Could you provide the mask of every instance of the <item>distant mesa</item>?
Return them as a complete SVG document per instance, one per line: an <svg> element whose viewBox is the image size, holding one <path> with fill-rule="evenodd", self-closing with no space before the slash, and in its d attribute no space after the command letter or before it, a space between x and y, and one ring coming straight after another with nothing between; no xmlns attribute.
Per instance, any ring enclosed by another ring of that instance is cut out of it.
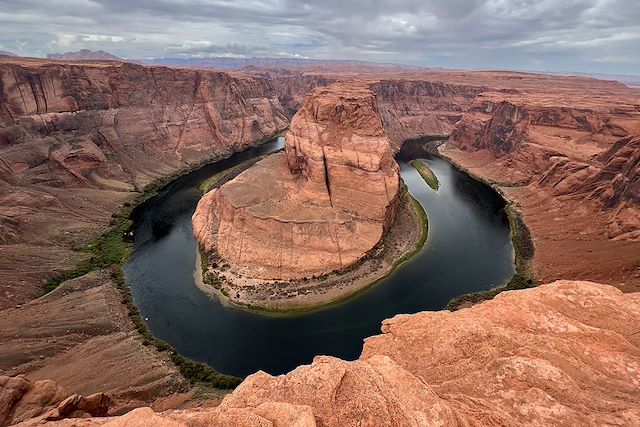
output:
<svg viewBox="0 0 640 427"><path fill-rule="evenodd" d="M110 53L102 50L93 51L87 49L83 49L78 51L73 52L57 53L47 55L47 59L62 60L82 60L105 61L118 61L123 62L125 60Z"/></svg>
<svg viewBox="0 0 640 427"><path fill-rule="evenodd" d="M309 68L320 69L324 68L337 69L351 69L361 71L362 67L374 69L409 69L414 67L403 65L354 60L333 60L298 58L268 58L264 57L246 58L213 57L211 58L177 58L166 57L162 58L146 59L136 60L140 63L151 65L161 65L173 67L187 67L212 68L228 70L241 69L300 69Z"/></svg>
<svg viewBox="0 0 640 427"><path fill-rule="evenodd" d="M5 56L16 57L19 56L11 52L5 51L0 50L0 56Z"/></svg>

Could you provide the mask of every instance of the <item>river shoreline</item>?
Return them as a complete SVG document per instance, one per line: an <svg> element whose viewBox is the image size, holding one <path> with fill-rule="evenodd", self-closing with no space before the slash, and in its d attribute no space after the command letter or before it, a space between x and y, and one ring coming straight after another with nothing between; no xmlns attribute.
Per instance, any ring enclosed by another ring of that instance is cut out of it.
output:
<svg viewBox="0 0 640 427"><path fill-rule="evenodd" d="M403 180L411 192L411 203L423 206L429 215L428 244L416 253L409 252L403 257L389 256L389 273L384 279L362 281L363 289L355 294L347 293L347 298L313 310L261 310L233 303L202 280L199 248L192 232L191 220L194 208L202 196L201 184L213 176L230 178L256 157L280 148L278 143L267 148L237 157L231 161L212 165L179 179L146 205L135 223L136 248L125 269L137 305L156 337L170 344L184 356L206 363L227 374L243 376L261 369L273 374L283 373L309 361L319 353L350 359L360 353L362 339L378 332L380 322L397 314L442 309L452 297L476 290L486 290L507 280L513 273L513 258L507 218L502 211L505 202L492 190L440 159L425 160L441 180L440 191L433 191L410 164L410 156L420 158L428 153L411 151L397 155ZM459 268L460 260L464 260L466 268ZM406 240L406 233L394 233ZM418 231L421 227L414 225L408 228ZM261 358L250 356L260 351Z"/></svg>
<svg viewBox="0 0 640 427"><path fill-rule="evenodd" d="M90 254L72 270L66 273L51 277L44 286L45 296L69 280L83 277L92 272L107 272L120 294L121 304L138 335L139 339L145 347L154 346L160 359L170 361L179 371L184 378L193 384L202 383L221 389L235 388L240 382L241 378L223 374L204 363L194 361L182 356L171 346L153 335L133 299L130 286L127 282L123 270L134 248L131 238L131 232L136 214L147 203L178 179L207 165L225 160L236 153L231 152L226 155L212 158L207 158L178 170L167 176L159 178L150 183L140 192L132 193L130 199L124 203L123 207L112 214L112 219L106 231L96 236L82 251ZM283 129L273 135L247 145L246 149L260 146L281 136L287 129Z"/></svg>
<svg viewBox="0 0 640 427"><path fill-rule="evenodd" d="M464 294L451 299L445 308L452 311L472 306L493 298L501 292L536 287L538 283L533 274L530 264L533 258L535 248L531 234L514 202L503 192L499 183L484 179L460 164L440 150L442 146L446 149L446 141L438 141L441 143L427 147L431 154L448 162L471 178L492 188L505 202L505 212L509 221L510 232L514 250L514 263L516 272L509 281L490 290Z"/></svg>
<svg viewBox="0 0 640 427"><path fill-rule="evenodd" d="M399 209L392 225L385 234L381 242L362 260L344 270L314 278L291 281L268 281L241 277L226 267L224 261L211 257L205 258L201 249L198 254L203 268L203 282L205 292L216 296L223 305L231 305L256 311L276 313L295 313L316 310L346 301L367 290L386 277L395 269L424 247L428 234L428 222L426 213L418 201L410 195L405 185L402 184ZM236 167L233 172L237 175L251 165L247 163L246 167ZM221 181L231 179L228 174L221 174ZM209 187L218 186L223 182L217 182Z"/></svg>

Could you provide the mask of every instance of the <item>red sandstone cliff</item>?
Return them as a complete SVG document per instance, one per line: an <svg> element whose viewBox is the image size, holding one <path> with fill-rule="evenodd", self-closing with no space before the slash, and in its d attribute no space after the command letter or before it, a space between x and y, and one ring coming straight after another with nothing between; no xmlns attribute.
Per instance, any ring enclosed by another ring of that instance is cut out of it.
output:
<svg viewBox="0 0 640 427"><path fill-rule="evenodd" d="M624 89L594 90L590 93L562 88L554 92L542 91L520 94L486 93L478 96L470 109L456 125L443 153L477 174L502 186L505 194L519 206L533 234L536 247L534 270L543 281L565 277L592 278L616 285L628 290L637 289L640 284L640 159L640 113L636 92Z"/></svg>
<svg viewBox="0 0 640 427"><path fill-rule="evenodd" d="M293 119L287 136L284 154L275 154L260 162L230 182L204 196L194 214L194 233L202 246L250 278L285 279L311 277L347 267L364 257L381 239L394 217L399 186L399 172L377 110L373 93L363 85L335 84L326 88L316 89L305 98L305 103Z"/></svg>
<svg viewBox="0 0 640 427"><path fill-rule="evenodd" d="M259 73L270 80L278 96L279 101L292 117L302 105L306 94L318 87L326 86L336 81L335 77L312 73L288 73L284 75L276 73L267 72L265 73Z"/></svg>
<svg viewBox="0 0 640 427"><path fill-rule="evenodd" d="M485 89L481 86L414 79L401 79L399 80L383 80L371 85L372 90L376 93L377 104L387 133L396 151L405 140L426 136L447 138L453 129L455 124L470 107L475 97Z"/></svg>
<svg viewBox="0 0 640 427"><path fill-rule="evenodd" d="M275 134L287 126L288 120L269 81L256 77L244 76L236 77L219 72L146 67L124 63L80 63L6 59L0 62L0 255L2 267L11 270L5 281L7 291L0 296L0 308L31 299L38 291L39 280L74 263L79 256L67 250L69 246L86 243L88 229L94 233L124 201L133 198L133 192L154 180L203 161L228 155Z"/></svg>

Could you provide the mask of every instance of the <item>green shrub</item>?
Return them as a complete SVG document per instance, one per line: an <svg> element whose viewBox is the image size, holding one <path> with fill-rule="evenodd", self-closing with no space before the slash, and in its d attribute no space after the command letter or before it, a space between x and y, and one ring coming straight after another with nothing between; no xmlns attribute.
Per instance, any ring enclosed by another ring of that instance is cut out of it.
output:
<svg viewBox="0 0 640 427"><path fill-rule="evenodd" d="M169 182L176 178L179 174L175 174L168 178L151 184L135 199L134 203L126 202L120 212L113 214L110 223L111 228L84 247L77 251L89 254L88 258L82 261L71 271L56 276L50 279L44 287L46 293L50 292L66 281L80 277L97 270L109 269L111 277L121 295L121 300L134 327L141 336L143 345L148 346L153 345L159 352L170 352L172 360L183 376L192 383L201 382L217 388L227 389L236 387L243 379L222 374L205 364L187 359L180 355L168 344L154 337L139 312L131 296L129 288L126 284L122 267L132 249L132 244L129 234L132 224L130 218L133 211L139 205L153 196ZM203 256L203 269L207 268L207 258Z"/></svg>
<svg viewBox="0 0 640 427"><path fill-rule="evenodd" d="M512 277L511 279L505 286L487 291L483 291L464 295L451 299L445 309L452 311L487 300L493 299L495 296L504 291L516 290L530 288L536 286L536 282L532 279L524 277L516 273Z"/></svg>

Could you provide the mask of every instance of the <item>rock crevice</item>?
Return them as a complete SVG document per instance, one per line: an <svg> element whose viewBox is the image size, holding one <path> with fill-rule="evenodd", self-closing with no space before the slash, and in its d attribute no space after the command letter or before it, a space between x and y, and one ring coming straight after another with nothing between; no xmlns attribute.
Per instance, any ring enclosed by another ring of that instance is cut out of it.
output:
<svg viewBox="0 0 640 427"><path fill-rule="evenodd" d="M285 152L269 156L218 189L212 191L203 197L193 217L194 233L202 246L248 276L254 278L283 280L318 276L350 266L364 257L380 240L394 218L400 182L399 171L377 110L374 94L364 85L335 84L329 87L317 89L307 96L303 105L293 119L285 140Z"/></svg>

